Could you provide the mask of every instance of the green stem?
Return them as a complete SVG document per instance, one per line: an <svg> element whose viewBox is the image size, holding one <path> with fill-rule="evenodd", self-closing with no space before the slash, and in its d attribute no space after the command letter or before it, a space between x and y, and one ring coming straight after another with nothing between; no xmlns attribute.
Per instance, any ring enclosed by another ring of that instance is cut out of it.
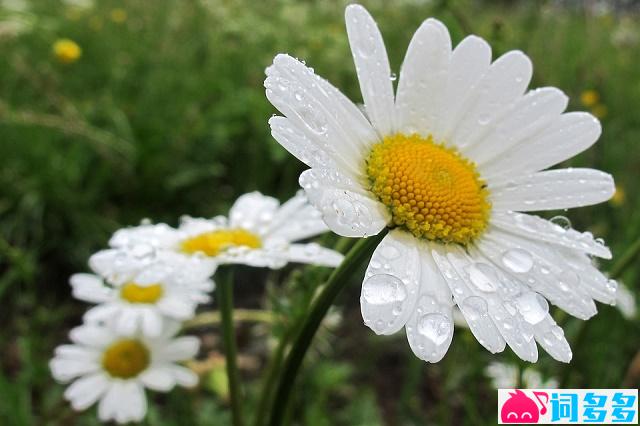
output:
<svg viewBox="0 0 640 426"><path fill-rule="evenodd" d="M280 339L276 348L268 363L262 388L260 399L258 404L254 421L254 426L260 426L266 422L266 411L272 400L274 393L274 387L277 383L278 374L284 358L286 351L293 336L295 335L301 324L297 323L287 329ZM341 253L345 253L355 242L353 238L344 237L340 237L335 245L333 249Z"/></svg>
<svg viewBox="0 0 640 426"><path fill-rule="evenodd" d="M221 324L226 361L226 369L228 377L233 426L243 426L242 416L241 394L239 374L236 362L237 358L235 330L233 319L233 278L231 266L219 268L216 274L216 284L217 300L221 318Z"/></svg>
<svg viewBox="0 0 640 426"><path fill-rule="evenodd" d="M281 426L299 368L315 334L327 312L337 296L346 285L354 272L360 267L362 263L370 257L373 251L387 233L386 229L377 235L359 240L349 252L342 263L331 275L326 284L312 304L309 314L304 319L301 328L286 359L272 405L269 422L269 426Z"/></svg>

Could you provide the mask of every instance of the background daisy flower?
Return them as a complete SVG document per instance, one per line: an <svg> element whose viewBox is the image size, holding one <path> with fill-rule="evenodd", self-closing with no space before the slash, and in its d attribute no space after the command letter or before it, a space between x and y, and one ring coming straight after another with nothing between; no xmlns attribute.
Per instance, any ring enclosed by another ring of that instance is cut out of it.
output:
<svg viewBox="0 0 640 426"><path fill-rule="evenodd" d="M72 329L69 335L73 344L56 347L54 358L50 362L50 368L55 379L63 383L73 382L65 391L64 396L75 410L84 410L98 401L98 418L104 422L112 420L121 423L143 420L147 410L147 403L144 389L148 388L156 391L167 392L175 386L194 387L199 378L190 370L176 363L194 358L199 348L199 339L189 336L173 338L178 330L178 323L173 323L165 328L162 334L154 338L139 335L133 336L122 336L112 327L105 324L88 324Z"/></svg>
<svg viewBox="0 0 640 426"><path fill-rule="evenodd" d="M600 124L592 115L580 112L564 113L569 98L552 86L526 92L533 71L530 59L520 51L508 52L492 62L490 46L480 37L468 36L454 50L446 26L434 19L426 19L414 35L403 63L395 93L392 75L382 37L373 19L362 6L353 5L346 8L347 31L365 106L365 114L334 87L298 60L279 54L266 72L266 96L285 116L270 119L274 139L311 168L300 175L300 184L331 230L346 237L366 237L393 228L374 252L366 272L360 300L364 323L379 334L392 334L404 328L413 353L427 362L437 362L445 355L453 336L452 307L457 303L479 343L495 354L509 345L520 358L534 362L539 357L536 342L557 360L567 362L573 357L563 332L550 315L547 300L580 319L587 319L597 312L594 300L615 304L615 284L593 266L589 256L611 258L611 251L589 233L581 233L525 212L573 208L602 202L613 196L613 177L598 170L573 168L542 171L575 155L591 146L601 134Z"/></svg>
<svg viewBox="0 0 640 426"><path fill-rule="evenodd" d="M157 253L141 258L135 256L136 250L111 249L99 252L90 259L90 266L98 275L81 273L73 275L70 280L75 298L99 305L88 310L84 317L87 322L104 321L113 322L115 330L122 335L130 335L141 332L149 336L161 335L166 320L184 321L193 317L198 304L210 301L208 294L214 289L214 283L210 278L215 270L215 264L196 258L187 258L171 253Z"/></svg>
<svg viewBox="0 0 640 426"><path fill-rule="evenodd" d="M141 243L147 243L161 249L174 251L185 256L201 256L221 264L235 263L258 267L281 268L289 262L296 262L327 266L337 266L342 260L343 256L338 252L322 247L315 243L294 243L323 233L328 230L315 207L309 204L302 191L281 206L277 199L263 195L257 191L240 196L231 208L228 217L220 216L211 219L183 217L178 230L164 224L148 225L118 230L109 242L112 247L124 247Z"/></svg>

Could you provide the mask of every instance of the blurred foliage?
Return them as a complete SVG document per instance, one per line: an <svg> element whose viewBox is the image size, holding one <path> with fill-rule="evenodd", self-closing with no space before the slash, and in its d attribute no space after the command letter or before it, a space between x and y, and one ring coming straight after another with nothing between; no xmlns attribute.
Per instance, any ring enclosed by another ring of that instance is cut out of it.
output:
<svg viewBox="0 0 640 426"><path fill-rule="evenodd" d="M343 23L344 1L154 0L152 5L145 0L5 0L0 3L0 315L0 423L8 425L97 425L94 411L76 415L62 399L63 387L53 383L46 365L54 347L65 340L68 329L79 323L84 306L71 299L67 279L71 273L86 270L87 256L104 246L114 229L139 222L144 217L175 224L181 214L209 216L225 212L238 194L256 189L285 200L295 192L301 165L270 138L267 120L274 112L263 93L264 70L278 51L299 57L357 102L361 100ZM551 85L564 89L572 99L571 109L591 109L603 119L604 132L598 145L570 162L574 165L598 167L613 173L625 196L618 202L567 212L575 227L605 237L618 257L640 234L640 198L633 188L640 178L640 113L640 16L628 8L634 2L554 2L373 0L364 2L381 25L393 68L398 70L411 35L425 17L434 16L448 24L455 43L471 32L490 40L496 57L511 48L524 50L535 63L533 87ZM290 422L308 426L349 425L494 424L497 396L482 371L492 358L522 364L509 350L495 356L485 352L466 329L459 330L446 358L437 365L426 365L412 355L403 334L379 338L363 326L358 307L358 276L342 297L337 322L319 336L300 383ZM600 314L587 323L557 313L575 350L571 365L561 365L542 353L538 366L545 376L560 377L565 388L638 386L637 378L624 377L640 340L640 323L625 321L614 308L602 306ZM247 401L251 408L258 398L260 374L273 343L304 311L326 270L310 268L269 273L248 270L239 275L236 299L242 307L268 307L281 319L272 325L244 323L240 330L241 351L254 361L246 362ZM153 395L147 425L228 424L225 402L204 386L196 391L177 390L168 395ZM82 50L75 62L60 63L51 49L59 39L72 39ZM639 266L637 261L623 276L625 283L638 295ZM219 349L215 334L202 330L205 354ZM580 105L581 95L590 89L599 95L596 103ZM328 235L323 242L333 244L337 238Z"/></svg>

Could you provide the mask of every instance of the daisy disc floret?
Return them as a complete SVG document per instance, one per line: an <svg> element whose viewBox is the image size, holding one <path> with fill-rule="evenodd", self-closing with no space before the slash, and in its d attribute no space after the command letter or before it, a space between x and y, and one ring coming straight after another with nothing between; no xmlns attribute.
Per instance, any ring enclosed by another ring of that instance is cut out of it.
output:
<svg viewBox="0 0 640 426"><path fill-rule="evenodd" d="M71 344L56 347L54 358L50 362L50 368L55 379L63 383L71 383L64 393L65 399L69 400L74 410L85 410L98 401L98 417L103 423L112 420L118 423L124 423L143 420L147 410L147 403L144 389L148 388L156 391L167 392L177 385L187 387L195 386L198 380L196 375L189 369L176 363L192 359L197 353L199 346L199 339L190 336L174 337L179 327L176 322L171 322L158 337L150 338L142 335L126 336L120 335L114 327L104 323L87 323L70 331Z"/></svg>
<svg viewBox="0 0 640 426"><path fill-rule="evenodd" d="M467 36L454 48L447 28L437 19L426 19L413 36L402 65L396 88L381 34L374 20L362 6L352 5L346 8L347 31L364 103L363 110L301 62L285 54L277 55L266 71L266 96L284 116L269 119L273 137L287 150L311 168L300 175L299 183L332 232L349 237L367 237L391 228L372 255L362 286L361 309L365 324L379 334L393 334L404 328L412 351L424 361L437 362L445 355L453 336L452 308L457 305L479 343L493 353L503 351L508 344L521 359L537 361L539 345L555 358L568 363L572 354L563 332L549 313L549 302L583 320L597 312L594 300L614 304L617 284L592 265L591 255L611 259L611 251L591 235L528 213L535 211L565 209L601 203L611 197L615 188L610 174L587 168L547 169L589 148L602 133L598 120L586 112L564 112L569 100L559 89L548 87L527 91L532 74L531 60L521 51L509 51L492 62L491 47L478 36Z"/></svg>

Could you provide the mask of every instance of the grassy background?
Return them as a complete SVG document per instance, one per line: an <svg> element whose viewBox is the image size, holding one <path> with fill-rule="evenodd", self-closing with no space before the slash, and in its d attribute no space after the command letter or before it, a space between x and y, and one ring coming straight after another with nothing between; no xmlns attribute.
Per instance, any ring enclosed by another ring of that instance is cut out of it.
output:
<svg viewBox="0 0 640 426"><path fill-rule="evenodd" d="M63 387L54 383L46 366L55 346L65 342L67 330L78 324L86 306L70 298L68 275L85 270L88 255L104 246L110 234L119 227L135 224L145 217L174 224L182 214L210 216L225 212L238 194L256 189L284 200L294 193L302 166L270 137L267 120L274 112L263 92L264 70L276 53L287 52L302 59L356 101L361 101L343 24L344 1L157 0L99 1L90 9L74 8L56 0L27 0L28 11L9 10L15 0L0 5L0 408L2 425L96 425L95 411L76 415L62 399ZM581 110L580 93L592 89L601 95L596 111L603 116L604 135L595 147L571 161L571 165L595 167L611 172L625 195L616 202L564 213L576 227L605 238L618 257L640 236L640 198L634 189L640 177L640 16L625 1L612 8L559 6L557 2L387 1L364 1L381 25L394 69L398 70L411 35L423 18L434 16L447 23L455 43L471 32L490 40L495 56L514 48L524 50L535 62L533 86L558 86L571 96L570 110ZM345 425L494 424L496 416L496 393L482 371L492 359L526 366L509 350L495 357L484 350L466 329L459 330L444 361L427 366L412 355L403 333L379 338L363 326L358 307L359 282L356 277L316 342L298 386L292 418L297 425ZM624 320L616 309L600 305L600 314L586 323L556 312L575 351L571 365L561 365L542 352L537 367L545 377L558 377L564 387L639 387L638 378L627 371L640 343L640 322ZM288 324L303 314L312 292L326 271L290 268L279 272L241 270L235 295L240 307L268 309L279 315L273 326L248 321L240 327L240 345L249 409L256 404L260 374L269 350ZM198 329L205 345L197 368L204 374L200 389L152 396L148 425L227 424L223 387L220 383L219 343L215 326ZM51 45L59 38L72 38L84 50L79 62L64 65L55 61ZM636 261L624 272L624 282L638 295L640 267ZM6 23L19 21L25 30L16 35ZM333 244L337 239L327 234L323 242Z"/></svg>

